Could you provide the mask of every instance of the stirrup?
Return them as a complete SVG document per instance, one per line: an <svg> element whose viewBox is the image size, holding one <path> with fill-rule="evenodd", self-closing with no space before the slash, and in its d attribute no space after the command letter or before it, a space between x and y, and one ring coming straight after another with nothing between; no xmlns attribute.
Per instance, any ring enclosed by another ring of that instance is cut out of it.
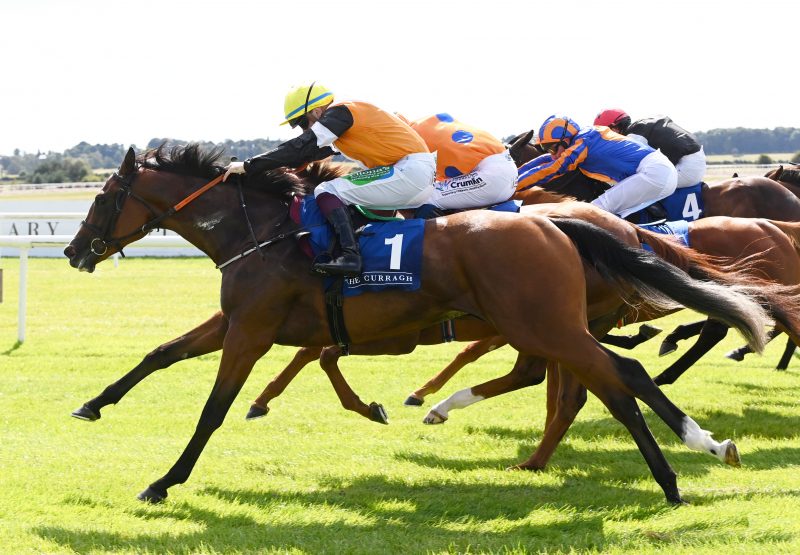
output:
<svg viewBox="0 0 800 555"><path fill-rule="evenodd" d="M350 277L356 277L360 275L363 268L363 262L360 255L349 255L351 259L347 261L348 255L343 255L340 256L327 262L315 262L313 265L313 270L320 273L324 273L324 275L330 275Z"/></svg>

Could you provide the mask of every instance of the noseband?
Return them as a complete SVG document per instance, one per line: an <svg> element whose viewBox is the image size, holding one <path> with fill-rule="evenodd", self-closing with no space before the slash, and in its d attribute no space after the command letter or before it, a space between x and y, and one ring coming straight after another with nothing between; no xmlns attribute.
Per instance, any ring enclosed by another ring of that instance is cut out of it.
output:
<svg viewBox="0 0 800 555"><path fill-rule="evenodd" d="M114 207L111 216L103 227L81 220L81 225L86 227L96 235L91 239L89 247L91 252L98 257L105 255L108 250L109 246L115 247L121 255L125 256L122 250L122 242L132 237L140 234L145 235L151 230L156 228L162 220L172 214L173 210L158 215L155 209L146 201L132 191L133 179L136 173L136 167L133 172L123 176L116 172L111 176L121 183L120 189L114 197ZM137 229L127 234L117 237L111 236L128 198L132 198L140 203L149 211L153 218Z"/></svg>

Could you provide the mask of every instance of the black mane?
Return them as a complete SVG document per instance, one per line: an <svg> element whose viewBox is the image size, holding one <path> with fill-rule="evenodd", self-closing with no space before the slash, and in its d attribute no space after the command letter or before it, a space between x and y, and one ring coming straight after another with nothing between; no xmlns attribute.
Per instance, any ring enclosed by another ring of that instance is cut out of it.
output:
<svg viewBox="0 0 800 555"><path fill-rule="evenodd" d="M219 162L224 153L224 147L216 147L210 150L204 150L197 142L184 145L168 146L164 143L157 148L150 150L139 156L138 163L140 167L157 171L162 171L212 179L223 173L225 165ZM311 194L315 186L324 181L328 181L346 174L348 169L346 165L323 162L319 162L310 165L301 172L296 173L288 168L280 168L253 175L248 175L244 185L250 189L281 195L304 194Z"/></svg>

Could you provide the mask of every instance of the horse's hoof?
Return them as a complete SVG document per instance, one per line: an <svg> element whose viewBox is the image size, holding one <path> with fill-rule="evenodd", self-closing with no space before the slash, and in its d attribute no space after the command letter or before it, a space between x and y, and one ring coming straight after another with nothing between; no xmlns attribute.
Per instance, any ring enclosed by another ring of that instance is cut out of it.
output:
<svg viewBox="0 0 800 555"><path fill-rule="evenodd" d="M723 461L724 463L734 467L741 467L741 459L739 454L738 449L735 444L732 440L726 440L722 443L725 448Z"/></svg>
<svg viewBox="0 0 800 555"><path fill-rule="evenodd" d="M370 410L370 420L383 424L388 425L388 415L384 407L380 404L373 402L371 402L369 406Z"/></svg>
<svg viewBox="0 0 800 555"><path fill-rule="evenodd" d="M724 355L727 358L735 361L740 362L744 360L744 355L738 351L738 349L729 352Z"/></svg>
<svg viewBox="0 0 800 555"><path fill-rule="evenodd" d="M667 501L671 504L675 506L684 506L690 504L682 498L678 492L674 494L670 494L666 495Z"/></svg>
<svg viewBox="0 0 800 555"><path fill-rule="evenodd" d="M544 467L536 465L530 464L521 463L519 464L510 466L505 469L507 471L524 471L539 472L544 470Z"/></svg>
<svg viewBox="0 0 800 555"><path fill-rule="evenodd" d="M101 415L99 411L95 412L86 404L78 409L74 410L71 414L72 417L82 420L87 421L96 421L100 419Z"/></svg>
<svg viewBox="0 0 800 555"><path fill-rule="evenodd" d="M677 350L678 347L676 343L668 340L664 340L661 345L659 351L659 357L664 356L673 352Z"/></svg>
<svg viewBox="0 0 800 555"><path fill-rule="evenodd" d="M447 417L442 415L435 410L431 410L426 416L423 420L423 424L441 424L447 421Z"/></svg>
<svg viewBox="0 0 800 555"><path fill-rule="evenodd" d="M652 325L648 324L642 324L639 329L639 334L643 337L648 340L653 338L662 333L662 329Z"/></svg>
<svg viewBox="0 0 800 555"><path fill-rule="evenodd" d="M168 494L166 490L158 490L150 486L147 489L137 495L137 499L141 501L146 502L153 504L161 503L167 498Z"/></svg>
<svg viewBox="0 0 800 555"><path fill-rule="evenodd" d="M404 400L404 405L407 406L421 406L424 404L424 400L418 398L413 395L409 395L405 401Z"/></svg>
<svg viewBox="0 0 800 555"><path fill-rule="evenodd" d="M262 407L255 405L251 405L251 406L246 416L246 420L252 420L256 419L261 418L267 415L269 411L269 407Z"/></svg>

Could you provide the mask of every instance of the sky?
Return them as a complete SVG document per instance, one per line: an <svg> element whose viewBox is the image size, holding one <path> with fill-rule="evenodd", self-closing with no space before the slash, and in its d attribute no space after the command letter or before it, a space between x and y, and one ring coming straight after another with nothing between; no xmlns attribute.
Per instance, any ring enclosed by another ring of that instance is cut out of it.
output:
<svg viewBox="0 0 800 555"><path fill-rule="evenodd" d="M800 112L795 88L798 49L794 39L800 4L796 1L638 0L479 1L395 0L174 1L170 0L0 0L0 154L11 154L17 148L25 152L62 151L80 142L144 146L153 137L211 141L291 138L297 132L281 125L285 93L294 86L316 81L333 91L339 100L363 100L414 119L441 112L502 137L539 127L550 114L567 115L586 126L602 108L624 108L635 119L666 114L690 132L729 127L800 127Z"/></svg>

